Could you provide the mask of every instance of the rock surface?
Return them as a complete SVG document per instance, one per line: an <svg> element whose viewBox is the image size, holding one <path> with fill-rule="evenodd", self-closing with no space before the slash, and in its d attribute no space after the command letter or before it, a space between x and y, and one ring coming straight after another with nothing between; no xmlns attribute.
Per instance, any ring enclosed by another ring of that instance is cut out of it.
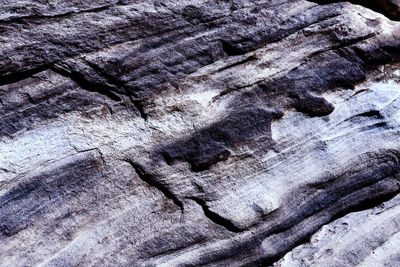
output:
<svg viewBox="0 0 400 267"><path fill-rule="evenodd" d="M0 15L0 266L349 266L400 265L400 198L400 8L400 1L394 0L349 1L259 0L190 1L91 0L1 1Z"/></svg>

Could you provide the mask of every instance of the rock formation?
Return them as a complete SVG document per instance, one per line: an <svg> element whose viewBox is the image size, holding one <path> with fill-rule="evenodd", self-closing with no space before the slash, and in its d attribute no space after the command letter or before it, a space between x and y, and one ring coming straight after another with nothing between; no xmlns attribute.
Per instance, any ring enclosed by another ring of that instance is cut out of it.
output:
<svg viewBox="0 0 400 267"><path fill-rule="evenodd" d="M176 1L112 0L10 0L1 2L0 18L0 266L367 266L400 266L400 141L400 2L396 0L351 1L259 0Z"/></svg>

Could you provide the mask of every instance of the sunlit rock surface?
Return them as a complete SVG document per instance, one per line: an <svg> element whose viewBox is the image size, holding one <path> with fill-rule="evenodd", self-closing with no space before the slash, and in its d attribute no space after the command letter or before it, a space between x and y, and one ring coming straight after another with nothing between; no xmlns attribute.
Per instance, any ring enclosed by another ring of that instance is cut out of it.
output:
<svg viewBox="0 0 400 267"><path fill-rule="evenodd" d="M353 1L211 1L149 1L129 0L55 1L1 1L0 19L0 266L355 266L398 266L400 262L399 238L400 146L400 4L397 0Z"/></svg>

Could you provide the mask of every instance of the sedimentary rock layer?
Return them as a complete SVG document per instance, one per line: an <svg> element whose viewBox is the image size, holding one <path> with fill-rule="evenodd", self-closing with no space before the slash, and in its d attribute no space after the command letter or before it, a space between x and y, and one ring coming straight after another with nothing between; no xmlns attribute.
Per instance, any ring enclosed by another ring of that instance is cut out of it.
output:
<svg viewBox="0 0 400 267"><path fill-rule="evenodd" d="M0 14L0 266L269 266L321 266L385 264L396 266L400 263L397 248L400 226L396 219L400 186L400 23L399 2L395 0L342 2L293 0L257 1L230 0L224 1L143 1L139 0L25 1L3 1Z"/></svg>

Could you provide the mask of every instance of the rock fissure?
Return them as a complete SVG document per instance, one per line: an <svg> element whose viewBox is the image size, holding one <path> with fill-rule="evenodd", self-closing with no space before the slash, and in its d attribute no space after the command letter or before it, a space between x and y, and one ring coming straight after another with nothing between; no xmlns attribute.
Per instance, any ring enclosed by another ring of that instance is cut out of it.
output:
<svg viewBox="0 0 400 267"><path fill-rule="evenodd" d="M223 217L217 213L212 211L208 206L206 201L202 200L201 198L195 197L187 197L187 198L192 200L202 207L205 216L209 219L216 224L223 226L223 227L232 232L241 232L242 230L236 226L233 222L228 219Z"/></svg>
<svg viewBox="0 0 400 267"><path fill-rule="evenodd" d="M164 185L150 174L139 164L135 162L130 160L126 160L126 162L130 164L131 166L135 171L141 180L145 182L151 186L154 187L164 194L167 198L171 199L179 208L181 211L183 215L184 211L184 206L182 202Z"/></svg>

